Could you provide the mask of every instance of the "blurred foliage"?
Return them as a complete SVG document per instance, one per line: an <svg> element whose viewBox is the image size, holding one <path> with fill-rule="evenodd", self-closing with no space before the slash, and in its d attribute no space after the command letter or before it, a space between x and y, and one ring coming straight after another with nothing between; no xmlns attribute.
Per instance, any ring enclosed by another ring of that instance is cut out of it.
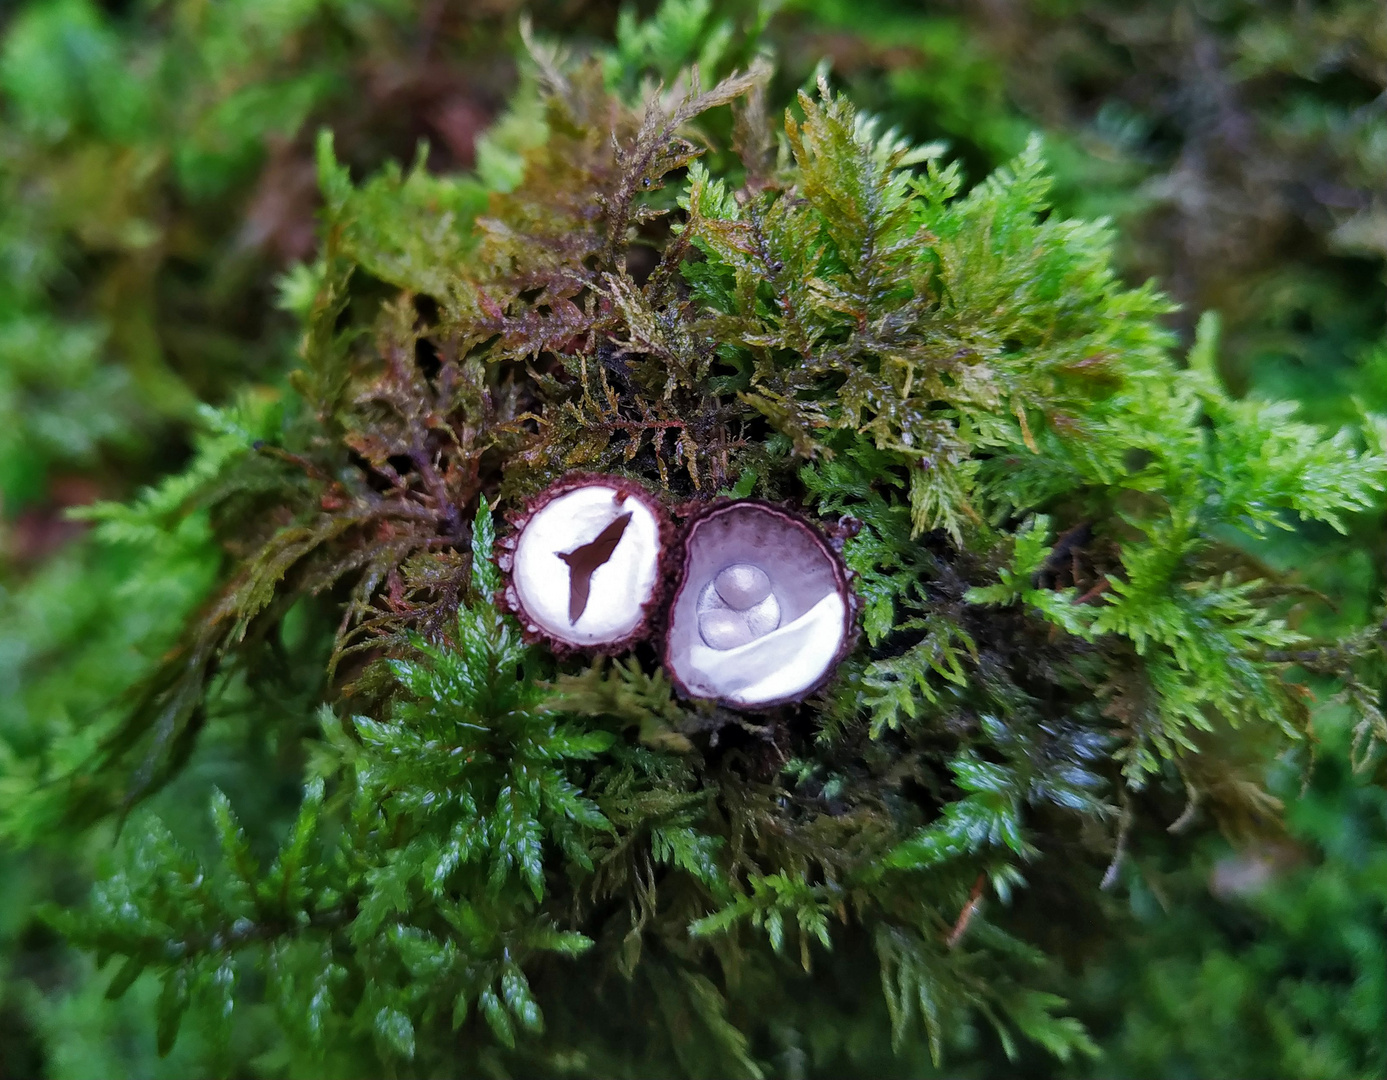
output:
<svg viewBox="0 0 1387 1080"><path fill-rule="evenodd" d="M89 500L97 492L128 493L133 480L179 460L196 401L224 402L244 381L282 378L292 325L275 309L274 274L313 251L317 197L311 138L324 123L336 130L342 159L359 169L413 156L418 140L428 139L435 167L471 166L476 139L510 94L519 4L501 0L469 6L377 0L206 3L192 0L101 6L89 0L50 0L0 10L0 108L0 440L0 497L11 522L27 508ZM54 534L49 515L35 514L6 537L11 556L39 555ZM532 5L540 21L553 18L573 29L608 25L615 12L587 4L581 17L560 2Z"/></svg>
<svg viewBox="0 0 1387 1080"><path fill-rule="evenodd" d="M523 96L479 148L513 88L519 6L507 2L89 3L61 0L0 10L0 485L4 508L0 626L0 798L76 766L124 712L131 689L177 642L178 617L199 611L242 550L218 542L222 521L167 489L161 525L93 545L55 511L102 496L122 496L181 463L199 429L198 460L242 454L282 423L297 315L309 310L319 279L311 265L318 202L313 133L331 126L338 158L360 177L390 161L409 162L425 137L433 173L475 167L485 189L518 180L514 150L533 119ZM771 101L787 100L826 56L834 82L920 144L942 140L975 180L1016 155L1034 128L1045 130L1057 214L1115 217L1118 264L1134 282L1152 276L1184 306L1170 323L1190 341L1201 311L1222 314L1218 366L1236 393L1300 399L1306 418L1339 426L1387 398L1382 192L1387 188L1387 18L1377 2L998 0L977 4L788 0L760 37L779 59ZM990 1035L959 1018L950 1033L950 1075L1348 1076L1387 1075L1382 1029L1387 821L1381 778L1348 770L1352 723L1334 706L1314 710L1316 764L1302 798L1303 754L1282 758L1271 786L1289 805L1285 835L1230 849L1195 806L1187 839L1135 839L1114 893L1097 900L1112 924L1068 937L1074 971L1053 980L1104 1049L1093 1064L1030 1055L1007 1067ZM230 1041L218 1041L212 1015L185 1024L169 1058L155 1055L159 982L141 975L118 1003L103 999L112 968L99 974L30 914L39 900L72 905L114 867L110 826L59 839L49 818L30 821L29 852L0 852L0 1076L184 1076L196 1071L311 1075L278 1038L269 1006L241 1006ZM312 596L296 602L244 666L218 673L184 766L149 803L180 843L206 851L200 809L214 783L240 814L262 859L294 821L336 608ZM749 62L763 17L742 4L668 3L654 21L618 15L614 4L527 4L541 28L616 42L602 54L606 84L633 104L692 61L725 68ZM893 1058L881 1039L889 1020L867 953L845 941L831 957L816 955L815 989L753 1051L784 1075L924 1075L930 1068L923 1040ZM1353 631L1374 619L1384 580L1381 517L1353 518L1348 537L1307 528L1248 546L1263 562L1328 595L1338 607L1309 606L1300 627L1317 637ZM728 167L731 123L711 120L713 173ZM408 181L425 202L453 190L414 172ZM746 989L764 1010L779 995L763 985ZM921 692L952 668L919 671ZM199 399L233 406L199 415Z"/></svg>
<svg viewBox="0 0 1387 1080"><path fill-rule="evenodd" d="M1119 255L1133 278L1157 277L1183 306L1182 323L1191 329L1200 312L1217 309L1225 321L1229 370L1240 392L1255 369L1264 380L1270 367L1300 370L1297 398L1343 398L1343 385L1324 393L1325 374L1347 377L1362 346L1379 338L1383 321L1382 191L1387 190L1387 18L1373 0L1347 0L1313 5L1240 1L1122 3L1004 0L974 5L925 4L922 11L877 0L851 4L822 0L792 0L785 14L793 29L783 50L802 59L825 52L862 101L920 137L944 137L967 160L987 169L1017 152L1034 126L1046 130L1057 175L1057 200L1069 213L1114 215L1123 239Z"/></svg>
<svg viewBox="0 0 1387 1080"><path fill-rule="evenodd" d="M1287 800L1287 838L1276 844L1220 854L1209 844L1195 858L1207 877L1176 871L1132 880L1132 907L1139 927L1130 944L1109 963L1090 967L1082 997L1091 1002L1123 1000L1120 1027L1110 1013L1103 1066L1094 1076L1242 1076L1348 1078L1382 1075L1387 1063L1382 1020L1387 994L1387 942L1382 915L1387 908L1387 845L1382 841L1387 792L1346 770L1343 721L1325 710L1321 759L1309 788L1302 793L1300 772L1288 762L1276 777L1273 788Z"/></svg>

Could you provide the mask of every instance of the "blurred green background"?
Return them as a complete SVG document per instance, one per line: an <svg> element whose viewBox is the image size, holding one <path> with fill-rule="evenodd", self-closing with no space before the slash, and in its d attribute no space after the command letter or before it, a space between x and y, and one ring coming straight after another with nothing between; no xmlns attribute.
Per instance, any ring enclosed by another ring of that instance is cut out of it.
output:
<svg viewBox="0 0 1387 1080"><path fill-rule="evenodd" d="M290 318L278 306L315 242L314 133L332 127L339 157L358 174L413 155L426 139L433 170L466 169L515 84L522 9L545 37L610 55L641 54L652 15L681 47L662 61L671 72L721 36L776 59L778 102L819 72L917 141L942 140L975 180L1020 150L1031 131L1044 132L1061 212L1116 221L1122 272L1135 283L1152 277L1183 306L1173 322L1188 337L1203 311L1220 314L1226 380L1236 393L1296 397L1309 418L1334 425L1387 403L1387 7L1381 0L956 0L791 0L779 5L694 0L623 6L603 0L0 0L0 805L62 731L109 707L163 648L166 619L124 602L134 561L119 549L88 544L69 507L126 496L186 461L197 429L197 407L280 383L295 360ZM1271 787L1287 803L1285 837L1247 848L1205 824L1140 859L1123 920L1067 961L1068 993L1105 1053L1094 1062L1023 1061L1026 1076L1370 1078L1387 1074L1387 798L1383 771L1353 772L1343 716L1326 707L1317 714L1313 770L1302 755L1269 764ZM77 902L111 849L109 827L74 842L8 836L0 818L0 1077L185 1077L206 1052L188 1029L168 1059L155 1057L151 981L114 1003L103 1000L109 976L63 945L32 913L38 901ZM1306 529L1277 542L1264 558L1335 600L1339 632L1379 617L1387 542L1381 515L1355 521L1348 536ZM201 798L211 777L242 806L278 815L297 781L266 752L256 776L219 773L214 739L190 775L158 796L164 807ZM185 536L166 554L168 608L194 604L207 575L206 537ZM950 1075L1010 1075L962 1041L947 1062ZM284 1063L265 1053L239 1061L244 1075L283 1075Z"/></svg>

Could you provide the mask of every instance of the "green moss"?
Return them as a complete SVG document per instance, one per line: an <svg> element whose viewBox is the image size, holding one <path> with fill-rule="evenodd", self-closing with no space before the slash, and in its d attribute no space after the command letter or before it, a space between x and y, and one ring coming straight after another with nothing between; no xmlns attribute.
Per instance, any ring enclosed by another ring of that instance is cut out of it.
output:
<svg viewBox="0 0 1387 1080"><path fill-rule="evenodd" d="M760 1074L758 1044L798 1020L784 964L814 976L831 951L874 955L896 1045L922 1030L936 1059L977 1009L1012 1055L1018 1033L1062 1058L1094 1047L1051 989L1032 926L1091 890L1127 847L1169 824L1141 793L1175 782L1235 826L1256 830L1272 802L1252 783L1223 782L1240 743L1297 739L1307 717L1289 668L1297 660L1348 676L1359 651L1317 646L1289 626L1283 596L1225 537L1364 509L1385 470L1380 452L1290 421L1287 406L1230 400L1214 378L1212 323L1185 367L1172 359L1161 296L1117 281L1106 229L1049 214L1039 144L965 196L955 172L858 116L843 97L802 95L780 138L763 122L759 70L704 91L676 87L638 111L611 96L599 65L565 65L540 48L533 74L545 118L512 146L525 165L519 185L489 194L476 180L389 171L356 186L321 141L325 249L287 288L307 320L295 398L253 421L229 419L192 468L127 509L97 509L111 540L158 535L200 506L228 554L222 588L65 788L20 797L19 822L66 809L72 822L124 811L179 773L216 689L286 647L285 616L302 603L341 613L299 820L267 864L219 794L212 802L217 851L200 857L143 810L126 823L123 867L98 887L90 908L53 917L75 940L124 959L116 990L149 968L162 973L159 1043L170 1046L187 1007L234 1018L238 984L273 1006L293 1053L362 1054L427 1074L459 1058L543 1073L602 1059L622 1072L663 1060L690 1074ZM845 552L867 599L866 640L827 697L756 720L676 702L646 657L617 667L560 666L522 646L491 608L489 497L508 505L572 468L619 470L695 500L749 477L749 491L861 521ZM719 178L698 162L702 114L736 104L740 168ZM570 989L580 982L614 1010L602 1024L585 1023ZM1026 887L1036 873L1064 883L1039 896ZM632 267L641 247L657 253L638 281Z"/></svg>
<svg viewBox="0 0 1387 1080"><path fill-rule="evenodd" d="M934 1066L1084 1073L1096 1048L1082 1017L1133 1070L1159 1066L1160 1043L1191 997L1273 1025L1277 1058L1318 1073L1375 1049L1362 1024L1381 990L1366 976L1335 1046L1303 1039L1338 1000L1305 979L1260 1013L1228 956L1150 965L1153 1026L1115 1034L1059 993L1102 929L1133 926L1101 889L1120 882L1140 914L1153 864L1188 865L1166 830L1205 809L1234 836L1275 835L1278 802L1260 783L1267 756L1306 744L1306 671L1345 700L1335 722L1369 767L1381 759L1376 632L1333 639L1334 620L1247 553L1298 520L1344 528L1374 502L1384 474L1381 421L1355 415L1337 436L1298 422L1281 402L1230 396L1219 382L1216 318L1180 360L1161 294L1120 281L1110 229L1056 212L1039 141L969 192L938 146L915 147L824 88L773 123L763 68L706 89L716 67L738 58L707 4L671 4L654 24L625 20L617 51L577 64L539 43L513 108L482 143L476 174L391 166L356 180L326 136L316 146L324 210L318 256L281 279L281 302L303 330L291 385L203 415L207 433L190 465L124 505L96 506L97 543L13 600L12 626L70 607L91 631L77 664L81 701L42 673L45 652L81 636L72 626L4 640L27 693L7 704L3 836L34 862L121 834L86 907L60 889L49 919L102 963L123 1006L97 1006L95 990L24 1004L52 1039L70 1017L153 1015L149 1039L177 1066L230 1074L765 1075L924 1074ZM732 490L859 522L844 551L865 604L862 640L826 694L757 718L677 700L651 651L594 664L545 656L492 609L494 532L527 495L573 468L622 471L681 501ZM1303 907L1267 900L1266 924L1369 971L1372 908L1337 894L1344 940L1315 937ZM51 1068L78 1075L90 1046L71 1040ZM1218 1048L1191 1034L1188 1059L1205 1063ZM187 813L215 787L207 825ZM702 57L702 83L677 69Z"/></svg>

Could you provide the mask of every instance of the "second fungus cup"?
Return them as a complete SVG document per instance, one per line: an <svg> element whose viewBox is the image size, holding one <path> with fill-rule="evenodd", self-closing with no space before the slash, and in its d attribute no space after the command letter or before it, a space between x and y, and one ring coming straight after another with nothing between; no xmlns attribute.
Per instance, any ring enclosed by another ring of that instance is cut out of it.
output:
<svg viewBox="0 0 1387 1080"><path fill-rule="evenodd" d="M715 700L732 707L756 710L799 701L823 685L851 646L856 604L844 565L825 539L807 520L778 507L749 500L717 504L695 516L685 531L681 548L682 572L666 626L665 669L685 696Z"/></svg>

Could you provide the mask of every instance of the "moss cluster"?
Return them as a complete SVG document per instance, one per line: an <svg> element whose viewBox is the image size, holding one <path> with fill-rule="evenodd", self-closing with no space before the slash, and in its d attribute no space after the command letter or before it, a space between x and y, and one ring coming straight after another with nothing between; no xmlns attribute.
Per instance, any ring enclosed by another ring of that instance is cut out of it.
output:
<svg viewBox="0 0 1387 1080"><path fill-rule="evenodd" d="M157 973L160 1045L171 1048L186 1010L197 1008L211 1061L237 1061L275 1017L274 1068L296 1075L443 1072L741 1075L838 1067L870 1057L817 1022L832 987L880 986L882 1007L855 1006L911 1059L921 1035L935 1060L981 1016L1011 1056L1021 1036L1062 1059L1093 1047L1053 990L1046 959L1082 937L1131 848L1206 809L1235 833L1276 828L1255 763L1307 727L1306 670L1337 682L1357 716L1359 757L1375 755L1387 729L1363 678L1376 656L1372 635L1318 642L1295 629L1312 598L1285 586L1251 554L1257 538L1298 518L1332 524L1371 505L1387 471L1382 420L1331 436L1296 421L1288 404L1229 397L1216 376L1217 322L1210 318L1182 364L1157 291L1125 287L1113 272L1108 229L1052 213L1039 143L965 194L958 169L881 127L823 85L774 125L761 66L702 90L695 76L639 90L536 44L528 81L467 175L389 168L357 183L324 137L316 150L324 204L320 255L284 279L284 303L303 320L301 363L290 388L205 414L209 432L190 467L127 504L94 507L99 537L134 561L140 590L175 581L159 634L173 647L120 712L62 733L5 790L8 837L32 843L96 821L125 820L116 865L86 908L52 915L70 938L119 963L113 994ZM844 549L865 603L862 641L825 694L762 717L677 700L652 648L591 664L527 647L495 608L494 515L576 469L628 474L681 500L753 495L861 524ZM201 854L143 805L211 739L243 765L266 753L303 778L304 798L280 836L246 834L227 795L211 798L216 850Z"/></svg>

